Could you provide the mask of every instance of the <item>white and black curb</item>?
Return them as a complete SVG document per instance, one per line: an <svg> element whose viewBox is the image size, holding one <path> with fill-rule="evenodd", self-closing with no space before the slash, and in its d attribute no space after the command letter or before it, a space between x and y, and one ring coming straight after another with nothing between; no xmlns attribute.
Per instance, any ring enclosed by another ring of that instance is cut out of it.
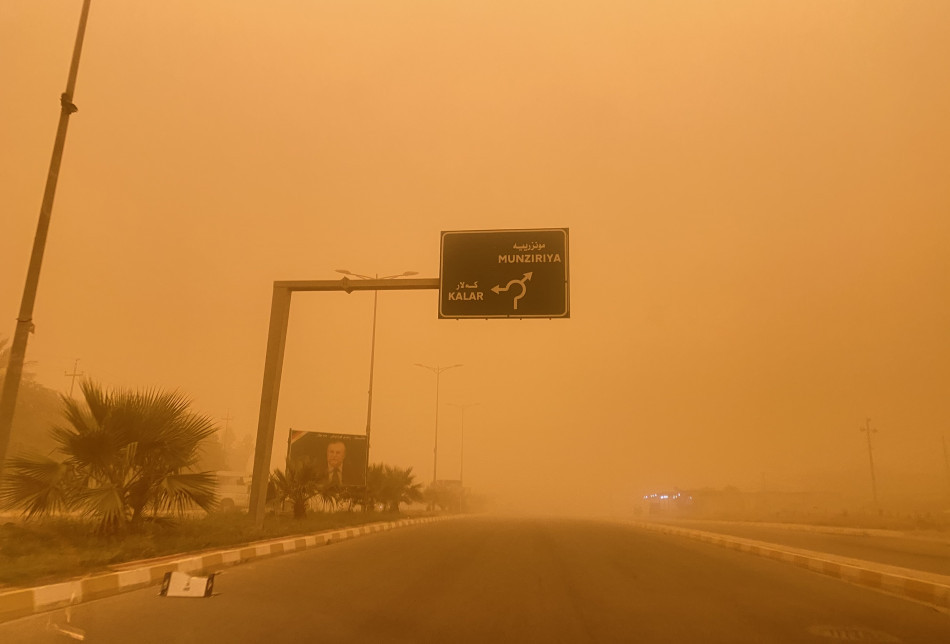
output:
<svg viewBox="0 0 950 644"><path fill-rule="evenodd" d="M177 558L164 558L125 570L109 572L44 586L0 592L0 622L80 603L162 583L166 573L178 571L194 575L214 572L224 567L273 556L331 544L369 534L408 526L425 524L443 520L449 517L441 516L374 523L361 526L336 529L305 536L288 537L254 543L230 549L209 552L198 555L184 555Z"/></svg>
<svg viewBox="0 0 950 644"><path fill-rule="evenodd" d="M950 577L932 573L785 546L733 536L655 523L641 522L631 522L635 527L666 534L683 536L799 566L821 574L921 602L940 609L950 610Z"/></svg>

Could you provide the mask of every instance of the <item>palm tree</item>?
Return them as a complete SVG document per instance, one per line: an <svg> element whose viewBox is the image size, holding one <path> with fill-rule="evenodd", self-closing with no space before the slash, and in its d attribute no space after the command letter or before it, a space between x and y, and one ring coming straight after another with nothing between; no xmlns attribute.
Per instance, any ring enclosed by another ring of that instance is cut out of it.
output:
<svg viewBox="0 0 950 644"><path fill-rule="evenodd" d="M274 487L276 500L278 507L282 507L285 501L290 501L292 505L294 518L299 519L305 518L308 501L320 492L319 480L315 470L312 466L303 464L291 464L284 471L277 469L272 473L270 480Z"/></svg>
<svg viewBox="0 0 950 644"><path fill-rule="evenodd" d="M385 465L381 464L374 464L369 466L366 473L366 485L361 491L360 497L358 501L362 506L364 512L373 512L376 506L381 500L381 496L383 491L385 476Z"/></svg>
<svg viewBox="0 0 950 644"><path fill-rule="evenodd" d="M432 483L425 489L424 496L431 509L437 507L442 510L448 510L454 507L459 507L462 490L460 486L442 481Z"/></svg>
<svg viewBox="0 0 950 644"><path fill-rule="evenodd" d="M53 428L52 435L63 458L62 462L46 456L20 456L8 462L6 475L0 486L0 507L22 510L29 517L73 510L95 518L100 532L115 533L140 524L149 508L153 513L173 511L180 514L192 506L211 511L216 505L216 483L212 473L192 471L200 456L201 444L217 430L212 420L189 410L191 402L178 392L118 390L109 393L88 379L81 384L82 403L62 396L65 424Z"/></svg>
<svg viewBox="0 0 950 644"><path fill-rule="evenodd" d="M388 501L389 505L389 510L393 512L398 512L400 504L405 503L407 504L423 500L422 484L415 481L415 477L411 466L405 469L393 468L392 475L393 480L391 490Z"/></svg>
<svg viewBox="0 0 950 644"><path fill-rule="evenodd" d="M412 472L412 466L404 469L383 464L374 464L368 469L367 476L366 505L370 508L374 507L377 502L383 503L389 512L398 512L400 504L422 500L421 484L415 482L415 476Z"/></svg>

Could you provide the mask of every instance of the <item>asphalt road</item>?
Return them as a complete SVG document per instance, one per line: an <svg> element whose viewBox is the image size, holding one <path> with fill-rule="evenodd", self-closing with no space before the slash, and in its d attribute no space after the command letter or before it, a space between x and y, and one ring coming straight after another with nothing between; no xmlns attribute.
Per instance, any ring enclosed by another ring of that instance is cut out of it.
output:
<svg viewBox="0 0 950 644"><path fill-rule="evenodd" d="M718 521L681 520L659 522L691 529L713 532L784 545L933 573L950 576L950 537L907 534L894 531L825 528L818 526L777 525Z"/></svg>
<svg viewBox="0 0 950 644"><path fill-rule="evenodd" d="M628 526L596 522L470 518L396 530L231 568L217 578L212 598L161 598L153 587L72 607L68 625L84 634L86 642L101 643L417 642L561 642L780 643L853 641L939 644L950 641L950 616L920 604L848 584L789 565L691 540L646 532ZM0 643L69 642L66 610L0 624Z"/></svg>

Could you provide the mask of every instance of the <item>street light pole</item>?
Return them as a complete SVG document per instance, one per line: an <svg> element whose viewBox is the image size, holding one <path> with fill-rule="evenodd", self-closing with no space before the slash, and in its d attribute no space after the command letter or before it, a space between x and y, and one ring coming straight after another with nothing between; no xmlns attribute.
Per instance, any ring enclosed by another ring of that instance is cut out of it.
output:
<svg viewBox="0 0 950 644"><path fill-rule="evenodd" d="M878 499L875 474L871 438L872 432L877 432L877 430L870 427L870 419L866 419L866 424L860 431L865 432L867 436L868 449L870 468L873 499L876 507L878 504Z"/></svg>
<svg viewBox="0 0 950 644"><path fill-rule="evenodd" d="M460 483L463 482L464 460L464 425L465 409L469 407L479 406L479 403L469 403L465 404L453 403L447 403L454 407L459 408L460 412Z"/></svg>
<svg viewBox="0 0 950 644"><path fill-rule="evenodd" d="M437 479L437 462L438 432L440 376L442 372L452 368L464 366L461 364L456 364L444 367L436 366L430 366L419 363L413 365L433 371L436 375L435 431L433 455L433 477L432 482L435 483Z"/></svg>
<svg viewBox="0 0 950 644"><path fill-rule="evenodd" d="M0 471L2 471L12 429L13 418L25 359L28 337L33 329L32 317L40 273L63 154L70 115L78 110L73 101L73 97L90 4L90 0L83 0L79 24L65 91L60 96L61 110L43 198L19 313L10 350L8 363L0 398Z"/></svg>
<svg viewBox="0 0 950 644"><path fill-rule="evenodd" d="M460 476L459 481L460 485L459 498L459 508L460 514L463 510L464 482L464 424L465 408L476 406L480 403L470 403L466 404L450 403L449 404L460 409Z"/></svg>
<svg viewBox="0 0 950 644"><path fill-rule="evenodd" d="M378 298L378 290L374 290L373 313L370 363L366 428L366 469L368 472L369 466L369 459L371 428L373 384L374 380L375 345L377 314ZM377 275L374 277L354 273L345 269L336 269L336 272L366 280L371 279L392 279L411 276L418 273L414 271L407 271L397 275L386 276L381 278Z"/></svg>

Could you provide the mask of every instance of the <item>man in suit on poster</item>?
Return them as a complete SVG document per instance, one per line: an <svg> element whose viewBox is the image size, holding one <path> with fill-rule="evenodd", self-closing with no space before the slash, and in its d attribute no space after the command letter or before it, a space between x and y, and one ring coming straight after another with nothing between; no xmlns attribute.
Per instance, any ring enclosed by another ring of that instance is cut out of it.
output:
<svg viewBox="0 0 950 644"><path fill-rule="evenodd" d="M359 479L359 468L355 466L349 468L346 464L346 444L341 440L331 440L327 446L326 459L326 468L319 473L320 480L332 486L337 487L363 484Z"/></svg>

